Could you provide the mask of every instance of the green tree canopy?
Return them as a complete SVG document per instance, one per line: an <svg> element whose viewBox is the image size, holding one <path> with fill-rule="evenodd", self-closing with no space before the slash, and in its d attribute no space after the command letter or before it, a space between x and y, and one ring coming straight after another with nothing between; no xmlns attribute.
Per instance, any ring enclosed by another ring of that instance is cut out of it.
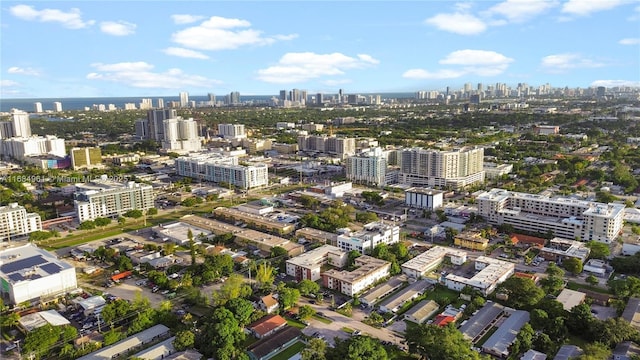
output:
<svg viewBox="0 0 640 360"><path fill-rule="evenodd" d="M381 345L379 340L366 336L355 336L345 340L336 339L336 343L334 348L328 348L326 354L326 359L329 360L386 360L389 358L387 353L383 346Z"/></svg>
<svg viewBox="0 0 640 360"><path fill-rule="evenodd" d="M507 304L511 307L520 309L525 308L531 308L541 300L545 295L544 291L537 286L534 281L528 278L512 277L501 284L498 289L498 292L506 293L508 296Z"/></svg>
<svg viewBox="0 0 640 360"><path fill-rule="evenodd" d="M450 360L469 359L476 360L481 359L480 355L471 349L472 347L471 343L463 337L462 333L455 328L452 324L442 327L435 325L417 325L408 323L405 333L405 337L409 348L409 352L417 355L424 360Z"/></svg>

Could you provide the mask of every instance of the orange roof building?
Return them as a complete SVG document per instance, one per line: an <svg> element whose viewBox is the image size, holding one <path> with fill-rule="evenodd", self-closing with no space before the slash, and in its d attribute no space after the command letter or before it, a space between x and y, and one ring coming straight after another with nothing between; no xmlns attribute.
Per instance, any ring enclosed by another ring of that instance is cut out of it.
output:
<svg viewBox="0 0 640 360"><path fill-rule="evenodd" d="M255 335L259 339L270 335L287 325L287 321L279 315L268 315L264 317L253 323L248 326L248 330Z"/></svg>

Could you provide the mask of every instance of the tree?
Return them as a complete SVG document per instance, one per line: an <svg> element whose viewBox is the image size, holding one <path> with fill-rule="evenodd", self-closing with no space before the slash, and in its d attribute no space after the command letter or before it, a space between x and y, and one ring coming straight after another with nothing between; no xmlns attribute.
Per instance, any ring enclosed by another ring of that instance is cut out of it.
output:
<svg viewBox="0 0 640 360"><path fill-rule="evenodd" d="M594 241L589 241L586 245L590 250L589 258L596 259L606 259L610 254L610 248L608 244L600 242Z"/></svg>
<svg viewBox="0 0 640 360"><path fill-rule="evenodd" d="M379 219L376 213L370 212L361 212L356 214L356 221L365 224L378 221Z"/></svg>
<svg viewBox="0 0 640 360"><path fill-rule="evenodd" d="M632 297L640 296L640 278L633 276L628 276L625 278L620 278L611 280L608 282L608 286L616 296L626 299Z"/></svg>
<svg viewBox="0 0 640 360"><path fill-rule="evenodd" d="M141 210L133 209L135 210L130 210L124 213L124 215L125 217L136 218L136 219L141 217L144 215L142 211Z"/></svg>
<svg viewBox="0 0 640 360"><path fill-rule="evenodd" d="M508 296L507 304L511 307L518 308L518 309L531 307L540 301L545 295L543 290L541 289L529 278L511 277L501 284L498 291L506 293Z"/></svg>
<svg viewBox="0 0 640 360"><path fill-rule="evenodd" d="M272 248L270 253L271 257L279 257L283 256L284 257L288 256L288 251L282 247L278 246L276 246Z"/></svg>
<svg viewBox="0 0 640 360"><path fill-rule="evenodd" d="M313 281L307 279L303 279L298 285L298 288L300 292L301 295L305 296L318 293L320 290L320 285L317 283Z"/></svg>
<svg viewBox="0 0 640 360"><path fill-rule="evenodd" d="M301 356L301 360L324 360L326 359L325 355L327 344L323 339L312 338L308 343L308 345L302 350L300 354Z"/></svg>
<svg viewBox="0 0 640 360"><path fill-rule="evenodd" d="M252 315L255 311L255 309L250 301L242 298L233 298L228 301L224 306L231 311L234 315L241 327L249 324Z"/></svg>
<svg viewBox="0 0 640 360"><path fill-rule="evenodd" d="M579 274L583 271L583 266L582 261L576 258L571 257L564 260L562 264L565 269L571 273L575 275Z"/></svg>
<svg viewBox="0 0 640 360"><path fill-rule="evenodd" d="M94 220L96 226L99 227L104 227L110 224L111 223L111 219L102 217L99 217Z"/></svg>
<svg viewBox="0 0 640 360"><path fill-rule="evenodd" d="M81 223L78 228L80 230L88 230L95 229L96 225L94 221L88 220Z"/></svg>
<svg viewBox="0 0 640 360"><path fill-rule="evenodd" d="M601 343L590 343L585 345L583 349L584 353L576 358L578 360L598 360L607 359L611 356L611 352L610 348L606 345Z"/></svg>
<svg viewBox="0 0 640 360"><path fill-rule="evenodd" d="M252 290L250 286L244 283L244 279L241 275L233 273L235 274L231 274L221 287L219 291L214 291L212 295L214 302L218 305L223 305L227 303L230 299L239 298L246 298L252 294Z"/></svg>
<svg viewBox="0 0 640 360"><path fill-rule="evenodd" d="M126 218L121 216L119 218L118 216L118 221L119 225L124 226L126 222Z"/></svg>
<svg viewBox="0 0 640 360"><path fill-rule="evenodd" d="M191 229L189 229L187 235L189 243L189 247L191 260L191 265L195 265L196 261L196 254L197 254L194 240L193 239L193 234Z"/></svg>
<svg viewBox="0 0 640 360"><path fill-rule="evenodd" d="M421 359L438 360L448 360L471 359L476 360L480 359L480 355L471 349L472 347L471 343L463 337L462 333L457 330L453 324L442 327L435 325L418 325L408 323L405 333L405 337L409 348L410 353L419 355Z"/></svg>
<svg viewBox="0 0 640 360"><path fill-rule="evenodd" d="M259 288L264 289L269 289L273 285L275 278L274 268L265 262L263 262L257 267L255 279L257 284Z"/></svg>
<svg viewBox="0 0 640 360"><path fill-rule="evenodd" d="M304 305L299 308L298 313L300 319L308 319L312 317L312 316L316 314L316 310L310 306L308 305Z"/></svg>
<svg viewBox="0 0 640 360"><path fill-rule="evenodd" d="M286 287L280 291L278 301L279 299L280 304L283 309L288 309L296 304L300 297L300 292L298 289L294 289Z"/></svg>
<svg viewBox="0 0 640 360"><path fill-rule="evenodd" d="M367 336L356 336L345 340L336 339L335 347L326 349L326 360L361 360L365 359L370 360L388 360L388 354L378 339L374 339Z"/></svg>
<svg viewBox="0 0 640 360"><path fill-rule="evenodd" d="M599 279L593 275L589 275L585 280L587 283L593 286L595 286L599 284Z"/></svg>
<svg viewBox="0 0 640 360"><path fill-rule="evenodd" d="M530 323L533 328L537 330L541 330L542 329L548 324L549 318L547 312L541 309L533 309L530 314Z"/></svg>
<svg viewBox="0 0 640 360"><path fill-rule="evenodd" d="M355 250L351 250L347 255L348 255L347 260L347 268L352 268L355 264L355 259L361 256L361 253Z"/></svg>
<svg viewBox="0 0 640 360"><path fill-rule="evenodd" d="M149 208L147 211L147 215L150 216L157 215L158 213L158 209L156 208Z"/></svg>
<svg viewBox="0 0 640 360"><path fill-rule="evenodd" d="M532 348L535 332L529 323L526 323L521 329L516 337L516 340L512 344L510 350L511 355L519 355L527 351Z"/></svg>
<svg viewBox="0 0 640 360"><path fill-rule="evenodd" d="M125 335L123 332L115 329L112 329L102 334L104 337L103 346L108 346L117 342L123 339Z"/></svg>
<svg viewBox="0 0 640 360"><path fill-rule="evenodd" d="M320 205L320 201L315 197L308 195L301 195L299 199L301 204L302 204L305 209L314 210L316 210L319 205Z"/></svg>
<svg viewBox="0 0 640 360"><path fill-rule="evenodd" d="M550 262L545 272L547 274L550 276L555 276L561 278L565 275L565 274L564 270L557 266L554 262Z"/></svg>
<svg viewBox="0 0 640 360"><path fill-rule="evenodd" d="M177 332L173 344L174 348L178 351L183 351L194 346L195 340L195 335L192 331L188 330L185 330Z"/></svg>

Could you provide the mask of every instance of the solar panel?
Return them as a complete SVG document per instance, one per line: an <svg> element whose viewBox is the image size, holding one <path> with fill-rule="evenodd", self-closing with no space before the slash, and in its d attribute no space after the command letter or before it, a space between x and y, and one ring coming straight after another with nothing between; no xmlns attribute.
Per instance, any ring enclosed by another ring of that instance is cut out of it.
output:
<svg viewBox="0 0 640 360"><path fill-rule="evenodd" d="M41 265L40 268L50 274L55 274L59 272L60 272L61 268L58 264L52 263L46 263L48 264Z"/></svg>
<svg viewBox="0 0 640 360"><path fill-rule="evenodd" d="M36 255L38 256L33 256L28 258L22 259L5 264L0 266L0 271L6 274L12 273L21 270L28 269L32 267L40 265L49 262L40 255Z"/></svg>
<svg viewBox="0 0 640 360"><path fill-rule="evenodd" d="M33 274L32 276L31 274L30 280L33 280L41 278L42 276L38 274Z"/></svg>
<svg viewBox="0 0 640 360"><path fill-rule="evenodd" d="M19 273L13 273L8 275L9 279L15 282L19 281L24 280L24 277Z"/></svg>

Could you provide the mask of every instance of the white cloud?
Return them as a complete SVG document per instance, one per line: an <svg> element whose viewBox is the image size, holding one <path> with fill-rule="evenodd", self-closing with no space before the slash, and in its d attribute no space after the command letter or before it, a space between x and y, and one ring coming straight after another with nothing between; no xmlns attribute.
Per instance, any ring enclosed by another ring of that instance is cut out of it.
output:
<svg viewBox="0 0 640 360"><path fill-rule="evenodd" d="M411 69L403 73L402 77L409 79L418 79L422 80L433 79L446 79L459 78L467 73L464 71L444 69L432 72L427 70L421 69Z"/></svg>
<svg viewBox="0 0 640 360"><path fill-rule="evenodd" d="M621 0L602 0L598 1L594 0L569 0L562 6L562 12L567 13L573 15L582 16L586 16L592 13L600 11L608 10L616 7L625 3L625 1Z"/></svg>
<svg viewBox="0 0 640 360"><path fill-rule="evenodd" d="M175 24L187 24L196 22L201 20L204 19L204 16L195 15L183 14L174 14L176 15L171 15L171 17Z"/></svg>
<svg viewBox="0 0 640 360"><path fill-rule="evenodd" d="M185 58L204 59L209 59L209 56L200 52L188 49L176 47L171 47L164 49L163 52L168 55L176 56Z"/></svg>
<svg viewBox="0 0 640 360"><path fill-rule="evenodd" d="M541 65L546 71L553 73L560 73L579 68L596 68L604 66L606 65L604 63L595 61L577 53L565 53L561 54L556 54L547 56L542 58Z"/></svg>
<svg viewBox="0 0 640 360"><path fill-rule="evenodd" d="M17 86L20 84L16 82L11 80L0 80L0 86L4 88L5 87L12 87Z"/></svg>
<svg viewBox="0 0 640 360"><path fill-rule="evenodd" d="M507 18L511 22L523 22L542 13L551 8L557 6L557 1L539 0L507 0L495 5L488 10L487 14L492 15L497 14Z"/></svg>
<svg viewBox="0 0 640 360"><path fill-rule="evenodd" d="M39 76L40 74L41 73L37 70L32 68L12 67L11 67L6 70L10 74L17 74L33 76Z"/></svg>
<svg viewBox="0 0 640 360"><path fill-rule="evenodd" d="M636 87L640 87L640 81L622 80L597 80L593 82L592 81L591 86L596 86L615 87L619 86Z"/></svg>
<svg viewBox="0 0 640 360"><path fill-rule="evenodd" d="M618 43L622 45L636 45L640 44L640 38L624 38L626 39L621 39Z"/></svg>
<svg viewBox="0 0 640 360"><path fill-rule="evenodd" d="M322 54L318 54L310 52L303 52L301 53L288 53L282 56L277 64L264 69L258 70L258 79L270 83L298 83L326 76L337 76L345 74L345 70L363 68L374 65L380 62L367 54L360 54L355 57L351 57L340 53Z"/></svg>
<svg viewBox="0 0 640 360"><path fill-rule="evenodd" d="M457 78L465 75L488 76L495 76L503 73L514 60L502 54L493 51L464 49L452 52L438 62L445 65L452 65L457 68L451 69L443 69L432 71L421 69L411 69L402 74L403 78L420 79L442 79Z"/></svg>
<svg viewBox="0 0 640 360"><path fill-rule="evenodd" d="M188 48L200 50L227 50L249 45L266 45L271 44L277 41L290 40L298 36L297 34L268 36L263 36L262 31L251 29L251 23L246 20L213 16L199 25L187 28L179 31L172 34L172 41Z"/></svg>
<svg viewBox="0 0 640 360"><path fill-rule="evenodd" d="M134 34L136 29L137 25L129 22L121 21L113 22L115 21L106 21L100 23L100 30L104 33L115 36L125 36L129 35Z"/></svg>
<svg viewBox="0 0 640 360"><path fill-rule="evenodd" d="M487 26L482 20L470 14L457 12L448 14L445 13L439 14L425 20L425 24L431 25L437 28L437 29L462 35L473 35L481 33L486 30Z"/></svg>
<svg viewBox="0 0 640 360"><path fill-rule="evenodd" d="M50 9L36 10L33 6L25 5L17 5L10 8L10 13L14 16L27 21L52 22L56 22L69 29L80 29L88 27L96 23L93 20L83 21L80 10L76 8L72 8L67 12L57 9Z"/></svg>
<svg viewBox="0 0 640 360"><path fill-rule="evenodd" d="M91 80L101 80L119 83L129 86L140 88L175 89L183 89L189 87L193 87L206 88L222 82L197 75L192 75L186 74L180 69L175 68L162 72L152 72L154 66L145 62L124 62L112 64L95 63L90 65L97 70L95 72L89 73L86 77Z"/></svg>

